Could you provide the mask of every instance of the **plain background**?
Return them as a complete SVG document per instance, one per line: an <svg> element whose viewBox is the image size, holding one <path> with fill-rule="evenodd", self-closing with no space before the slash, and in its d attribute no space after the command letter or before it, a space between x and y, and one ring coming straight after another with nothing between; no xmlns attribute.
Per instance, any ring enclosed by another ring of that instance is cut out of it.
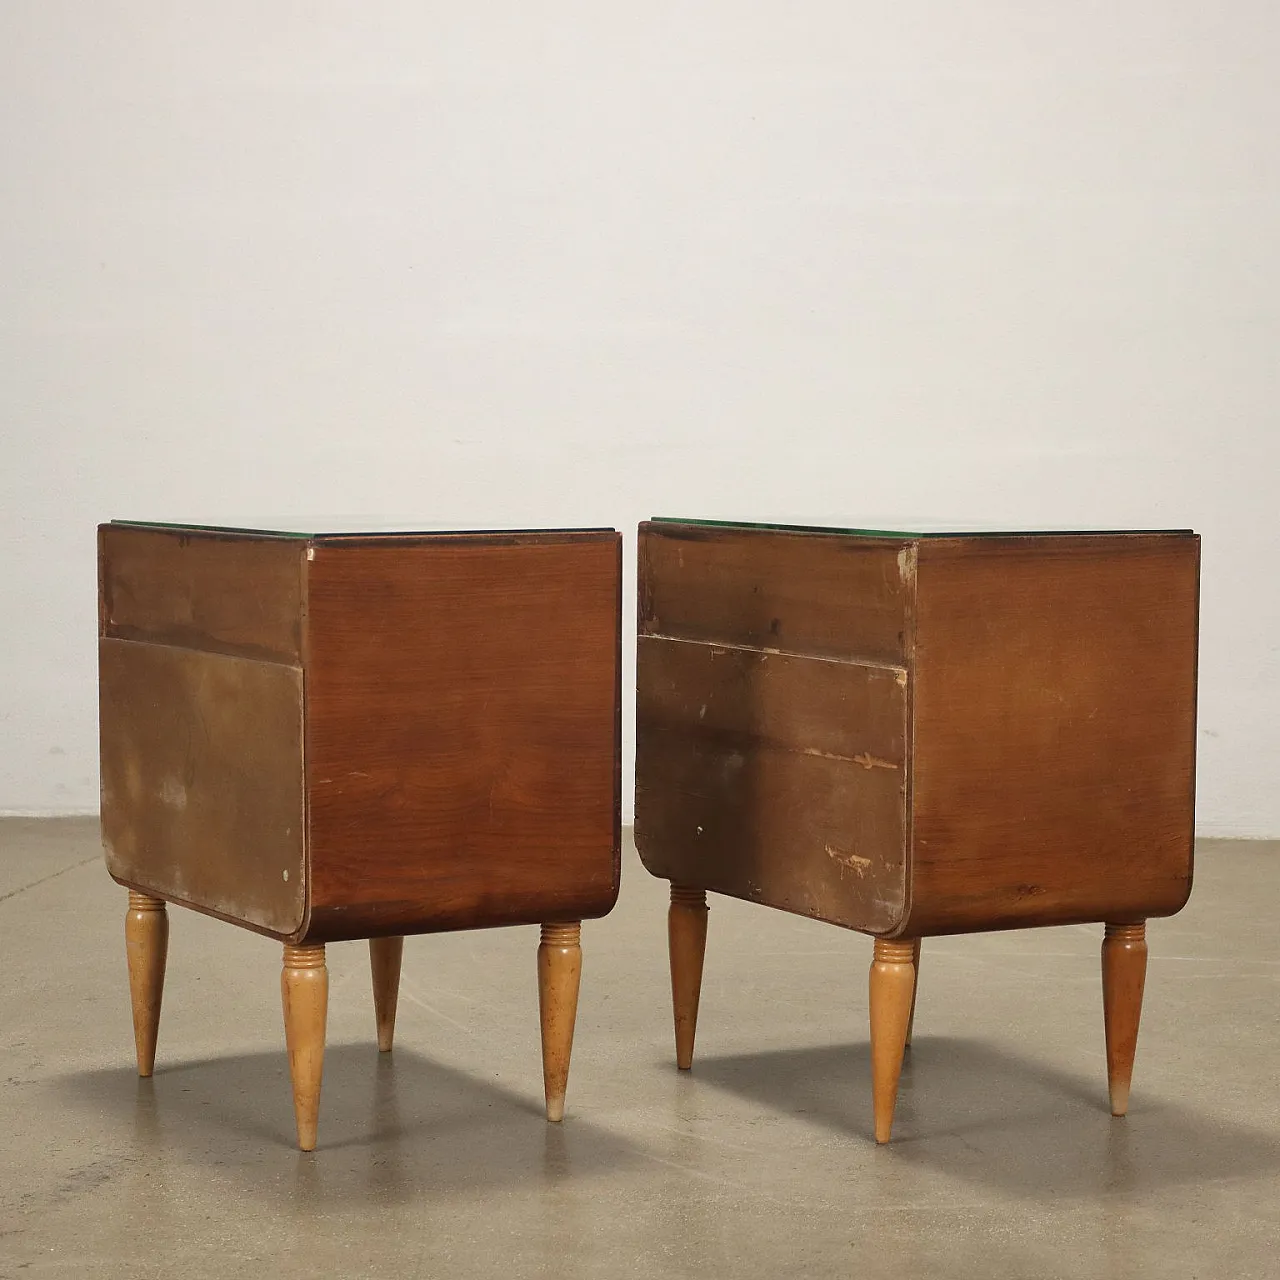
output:
<svg viewBox="0 0 1280 1280"><path fill-rule="evenodd" d="M632 538L637 519L658 514L867 523L915 516L1016 525L1193 526L1204 535L1199 827L1207 834L1280 834L1280 521L1275 508L1280 310L1280 8L1265 0L1223 6L1184 0L744 3L339 3L230 0L219 4L4 0L0 29L0 810L55 813L96 807L94 524L113 516L263 523L310 516L485 524L615 524Z"/></svg>

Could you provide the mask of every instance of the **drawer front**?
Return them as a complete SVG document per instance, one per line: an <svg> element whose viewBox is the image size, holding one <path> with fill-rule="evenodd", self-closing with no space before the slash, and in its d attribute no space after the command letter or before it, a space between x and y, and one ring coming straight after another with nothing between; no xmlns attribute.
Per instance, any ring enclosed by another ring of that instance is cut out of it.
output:
<svg viewBox="0 0 1280 1280"><path fill-rule="evenodd" d="M904 668L641 635L638 644L636 840L644 865L657 876L873 933L888 933L900 922L905 904L905 877L908 679Z"/></svg>
<svg viewBox="0 0 1280 1280"><path fill-rule="evenodd" d="M120 883L283 938L300 932L306 921L306 891L303 768L303 680L298 666L107 637L99 640L102 827L108 871Z"/></svg>
<svg viewBox="0 0 1280 1280"><path fill-rule="evenodd" d="M170 530L117 525L99 527L100 634L107 637L146 641L292 664L301 662L304 541L195 530Z"/></svg>

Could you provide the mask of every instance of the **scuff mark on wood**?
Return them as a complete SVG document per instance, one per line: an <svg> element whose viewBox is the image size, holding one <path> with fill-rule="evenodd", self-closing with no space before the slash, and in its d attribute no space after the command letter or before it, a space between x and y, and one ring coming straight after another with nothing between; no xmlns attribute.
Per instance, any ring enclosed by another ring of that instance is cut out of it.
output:
<svg viewBox="0 0 1280 1280"><path fill-rule="evenodd" d="M825 845L824 849L828 857L839 864L850 868L860 877L864 876L871 865L871 859L859 856L851 852L846 853L838 850L829 845Z"/></svg>
<svg viewBox="0 0 1280 1280"><path fill-rule="evenodd" d="M184 810L187 806L187 791L180 781L168 775L163 781L159 793L159 798L162 804L179 811Z"/></svg>
<svg viewBox="0 0 1280 1280"><path fill-rule="evenodd" d="M917 570L917 549L914 543L901 548L897 555L900 582L906 587L910 588L915 582Z"/></svg>
<svg viewBox="0 0 1280 1280"><path fill-rule="evenodd" d="M850 756L824 751L816 748L806 747L800 749L800 753L805 755L857 764L867 769L880 768L896 770L902 767L898 763L874 756L868 753L860 753Z"/></svg>
<svg viewBox="0 0 1280 1280"><path fill-rule="evenodd" d="M893 770L899 767L895 762L873 756L868 753L860 753L852 757L853 762L859 764L866 769L881 768Z"/></svg>

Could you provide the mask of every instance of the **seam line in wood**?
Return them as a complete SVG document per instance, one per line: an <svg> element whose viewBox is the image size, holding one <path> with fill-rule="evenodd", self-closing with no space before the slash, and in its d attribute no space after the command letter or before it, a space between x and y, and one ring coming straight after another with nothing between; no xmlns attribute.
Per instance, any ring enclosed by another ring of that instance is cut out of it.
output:
<svg viewBox="0 0 1280 1280"><path fill-rule="evenodd" d="M817 654L796 650L749 645L740 643L689 638L645 631L640 633L640 638L661 640L674 643L695 645L720 650L754 653L771 656L799 658L811 661L876 669L891 672L905 680L909 669L903 665L862 658L851 658Z"/></svg>
<svg viewBox="0 0 1280 1280"><path fill-rule="evenodd" d="M268 650L260 650L253 646L209 645L195 638L190 642L179 643L152 638L151 633L140 631L132 635L121 634L124 629L108 623L105 630L99 635L99 639L116 643L196 653L203 655L237 661L282 667L298 671L303 670L300 662L286 660Z"/></svg>

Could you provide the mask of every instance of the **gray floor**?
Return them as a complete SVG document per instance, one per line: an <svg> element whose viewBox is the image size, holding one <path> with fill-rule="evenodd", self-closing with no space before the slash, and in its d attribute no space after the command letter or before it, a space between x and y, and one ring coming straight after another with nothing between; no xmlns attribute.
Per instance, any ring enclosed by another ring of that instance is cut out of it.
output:
<svg viewBox="0 0 1280 1280"><path fill-rule="evenodd" d="M618 911L584 928L584 979L566 1123L542 1121L531 928L412 939L407 943L396 1052L390 1060L375 1052L364 944L331 946L330 1037L318 1151L295 1152L278 998L278 948L261 937L175 910L157 1076L141 1083L134 1072L121 936L124 894L106 878L91 822L3 820L0 835L0 1276L419 1275L601 1277L713 1276L1002 1277L1272 1277L1280 1274L1280 934L1280 845L1204 843L1191 905L1176 919L1154 923L1143 1030L1130 1117L1112 1121L1105 1106L1096 927L939 940L926 945L915 1050L905 1072L894 1145L877 1150L870 1137L864 937L742 904L714 899L697 1062L690 1076L672 1067L664 935L665 887L649 879L628 850Z"/></svg>

